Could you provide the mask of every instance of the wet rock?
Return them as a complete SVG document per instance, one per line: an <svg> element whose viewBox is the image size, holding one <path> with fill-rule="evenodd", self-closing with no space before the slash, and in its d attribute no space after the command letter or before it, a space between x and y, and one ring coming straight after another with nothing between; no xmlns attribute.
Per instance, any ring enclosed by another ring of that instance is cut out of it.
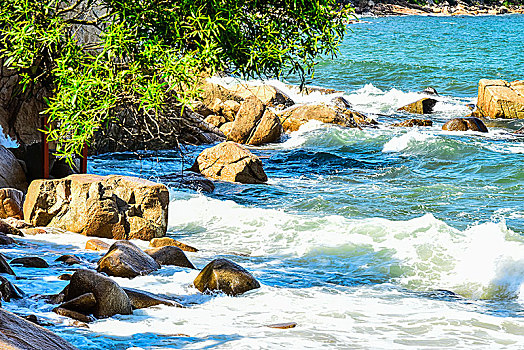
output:
<svg viewBox="0 0 524 350"><path fill-rule="evenodd" d="M181 242L175 240L169 237L163 237L161 238L156 238L151 240L149 246L152 247L157 248L167 246L174 246L179 248L184 251L191 252L198 252L198 249L185 244Z"/></svg>
<svg viewBox="0 0 524 350"><path fill-rule="evenodd" d="M298 93L302 94L303 95L309 95L314 93L318 93L322 95L328 95L338 93L343 93L343 91L337 90L331 88L327 88L314 86L304 86L302 90L301 91L299 86L289 85L287 85L287 87L294 90Z"/></svg>
<svg viewBox="0 0 524 350"><path fill-rule="evenodd" d="M24 195L22 191L12 188L0 188L0 218L3 219L10 217L13 217L17 219L23 219L23 209Z"/></svg>
<svg viewBox="0 0 524 350"><path fill-rule="evenodd" d="M21 230L18 229L14 227L7 223L9 222L5 220L1 219L0 220L0 232L7 234L19 236L24 236L24 235Z"/></svg>
<svg viewBox="0 0 524 350"><path fill-rule="evenodd" d="M392 124L391 126L394 127L408 127L423 126L421 127L428 126L432 126L433 122L431 120L415 119L411 119L400 122Z"/></svg>
<svg viewBox="0 0 524 350"><path fill-rule="evenodd" d="M194 285L200 292L213 291L221 291L228 295L235 296L260 287L260 285L256 279L246 270L237 264L225 259L216 259L209 263L199 274L194 281Z"/></svg>
<svg viewBox="0 0 524 350"><path fill-rule="evenodd" d="M29 187L24 206L24 218L36 226L49 226L90 236L117 239L140 239L149 240L156 237L164 237L167 226L167 212L169 200L169 194L167 188L163 185L139 178L123 176L103 176L84 174L77 174L63 179L51 180L34 180Z"/></svg>
<svg viewBox="0 0 524 350"><path fill-rule="evenodd" d="M110 317L117 314L122 314L126 315L132 313L131 303L127 295L118 284L111 279L94 271L81 269L76 271L73 275L69 284L61 293L65 302L69 301L87 293L93 293L97 302L93 313L95 317L99 318Z"/></svg>
<svg viewBox="0 0 524 350"><path fill-rule="evenodd" d="M4 310L0 309L0 324L2 325L0 331L0 348L11 350L38 350L42 349L49 350L76 350L76 348L66 341L50 331L27 320Z"/></svg>
<svg viewBox="0 0 524 350"><path fill-rule="evenodd" d="M267 327L271 328L280 329L287 329L294 328L298 325L297 324L296 322L287 322L285 323L280 323L267 325Z"/></svg>
<svg viewBox="0 0 524 350"><path fill-rule="evenodd" d="M74 255L63 255L58 258L54 261L61 262L62 262L68 265L81 264L82 262L82 260L76 256Z"/></svg>
<svg viewBox="0 0 524 350"><path fill-rule="evenodd" d="M520 134L518 135L523 134L524 134L524 127L521 128L513 132L515 134Z"/></svg>
<svg viewBox="0 0 524 350"><path fill-rule="evenodd" d="M428 87L426 88L421 92L427 95L439 96L439 95L435 88L431 87Z"/></svg>
<svg viewBox="0 0 524 350"><path fill-rule="evenodd" d="M515 118L522 119L524 118L524 80L511 82L512 83L502 80L494 80L482 79L479 81L477 107L479 112L485 117L492 118L506 118L511 119Z"/></svg>
<svg viewBox="0 0 524 350"><path fill-rule="evenodd" d="M282 127L279 118L272 112L266 109L266 107L258 98L251 96L246 99L241 105L239 110L236 116L231 129L227 136L229 141L246 144L257 145L277 141L280 137L282 133Z"/></svg>
<svg viewBox="0 0 524 350"><path fill-rule="evenodd" d="M176 186L180 188L188 188L193 190L211 193L214 191L215 187L212 181L199 174L187 171L180 173L172 173L159 176L158 179L161 182L172 187Z"/></svg>
<svg viewBox="0 0 524 350"><path fill-rule="evenodd" d="M117 241L112 245L108 251L99 261L97 271L99 272L103 272L110 276L133 278L142 275L146 275L160 268L160 265L152 258L131 242L127 241Z"/></svg>
<svg viewBox="0 0 524 350"><path fill-rule="evenodd" d="M47 322L43 322L39 320L37 316L33 314L28 314L30 315L23 316L23 318L37 325L42 326L51 326L52 324Z"/></svg>
<svg viewBox="0 0 524 350"><path fill-rule="evenodd" d="M343 109L351 109L352 107L352 106L349 101L347 101L344 97L340 96L338 96L331 99L330 103L336 107Z"/></svg>
<svg viewBox="0 0 524 350"><path fill-rule="evenodd" d="M6 278L4 276L0 276L0 292L2 300L8 302L12 299L22 299L24 295L22 291Z"/></svg>
<svg viewBox="0 0 524 350"><path fill-rule="evenodd" d="M4 273L9 274L15 276L15 273L7 262L2 254L0 254L0 273Z"/></svg>
<svg viewBox="0 0 524 350"><path fill-rule="evenodd" d="M488 132L488 130L484 123L480 119L476 118L454 118L443 125L442 129L450 131L469 131L467 130L482 132Z"/></svg>
<svg viewBox="0 0 524 350"><path fill-rule="evenodd" d="M185 267L195 269L194 265L190 262L184 253L180 248L173 246L166 246L158 248L150 249L144 251L149 255L160 265L172 265L181 267Z"/></svg>
<svg viewBox="0 0 524 350"><path fill-rule="evenodd" d="M57 277L60 280L64 280L68 281L71 280L72 275L70 274L61 274L61 275Z"/></svg>
<svg viewBox="0 0 524 350"><path fill-rule="evenodd" d="M419 114L429 114L433 112L433 108L437 102L437 100L430 98L423 98L415 102L409 104L398 109L400 111L406 111L410 113Z"/></svg>
<svg viewBox="0 0 524 350"><path fill-rule="evenodd" d="M14 188L23 191L27 190L27 182L25 174L20 164L11 151L4 147L5 146L0 145L0 188Z"/></svg>
<svg viewBox="0 0 524 350"><path fill-rule="evenodd" d="M0 234L0 245L9 245L16 244L16 241L12 238L1 233Z"/></svg>
<svg viewBox="0 0 524 350"><path fill-rule="evenodd" d="M207 177L230 182L251 183L263 183L267 182L267 176L264 171L260 159L254 155L242 146L233 142L224 142L212 147L204 150L198 157L190 170L201 174Z"/></svg>
<svg viewBox="0 0 524 350"><path fill-rule="evenodd" d="M123 288L123 289L129 298L131 302L133 309L140 309L158 305L163 305L179 307L184 307L175 301L164 298L148 292L138 290L131 288Z"/></svg>
<svg viewBox="0 0 524 350"><path fill-rule="evenodd" d="M87 315L82 314L82 313L62 308L59 307L52 310L56 313L56 314L74 319L75 320L86 323L94 322L96 320L94 317Z"/></svg>
<svg viewBox="0 0 524 350"><path fill-rule="evenodd" d="M15 217L10 217L2 220L4 222L13 227L20 230L21 229L33 228L33 225L30 224L22 220L14 218Z"/></svg>
<svg viewBox="0 0 524 350"><path fill-rule="evenodd" d="M59 307L65 309L83 313L84 314L89 314L93 313L97 304L97 301L93 293L85 293L61 304Z"/></svg>
<svg viewBox="0 0 524 350"><path fill-rule="evenodd" d="M13 259L10 263L13 265L22 265L23 267L30 268L48 268L49 266L47 262L43 259L38 257L20 257L22 258L17 258Z"/></svg>
<svg viewBox="0 0 524 350"><path fill-rule="evenodd" d="M100 251L105 251L109 249L110 245L107 243L101 240L97 239L91 239L86 242L86 244L85 249L89 250Z"/></svg>

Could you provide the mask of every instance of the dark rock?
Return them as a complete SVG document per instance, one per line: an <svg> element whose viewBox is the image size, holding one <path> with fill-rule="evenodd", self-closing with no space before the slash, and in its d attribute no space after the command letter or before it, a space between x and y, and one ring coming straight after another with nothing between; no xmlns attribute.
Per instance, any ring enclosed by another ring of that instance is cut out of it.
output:
<svg viewBox="0 0 524 350"><path fill-rule="evenodd" d="M0 273L4 273L9 274L15 276L15 273L7 262L2 254L0 254Z"/></svg>
<svg viewBox="0 0 524 350"><path fill-rule="evenodd" d="M426 88L421 92L428 95L439 96L439 95L436 90L432 87L428 87Z"/></svg>
<svg viewBox="0 0 524 350"><path fill-rule="evenodd" d="M62 308L83 313L84 314L90 314L94 312L97 302L94 293L86 293L81 295L63 303L58 308Z"/></svg>
<svg viewBox="0 0 524 350"><path fill-rule="evenodd" d="M118 284L111 279L94 271L81 269L76 271L73 275L69 284L61 293L65 302L69 301L87 293L93 293L96 300L96 305L93 313L97 318L110 317L116 314L122 314L126 315L132 313L131 303L127 295Z"/></svg>
<svg viewBox="0 0 524 350"><path fill-rule="evenodd" d="M15 188L23 191L27 190L27 182L25 174L20 164L16 158L11 151L4 147L5 146L0 145L0 188Z"/></svg>
<svg viewBox="0 0 524 350"><path fill-rule="evenodd" d="M190 262L184 253L180 248L173 246L165 246L160 248L150 249L144 251L153 258L158 264L163 265L171 265L190 268L195 269L194 265Z"/></svg>
<svg viewBox="0 0 524 350"><path fill-rule="evenodd" d="M28 314L30 315L23 316L23 318L37 325L42 326L50 326L53 324L45 322L41 322L36 315L32 314Z"/></svg>
<svg viewBox="0 0 524 350"><path fill-rule="evenodd" d="M87 315L82 314L82 313L62 308L59 307L52 310L59 315L71 318L78 321L86 323L92 322L96 320L94 317Z"/></svg>
<svg viewBox="0 0 524 350"><path fill-rule="evenodd" d="M57 277L60 280L64 280L68 281L71 280L72 275L70 274L61 274L61 275Z"/></svg>
<svg viewBox="0 0 524 350"><path fill-rule="evenodd" d="M0 233L0 245L7 245L16 244L16 241L12 238L4 234Z"/></svg>
<svg viewBox="0 0 524 350"><path fill-rule="evenodd" d="M73 255L63 255L55 260L55 261L62 262L68 265L81 264L82 262L79 258Z"/></svg>
<svg viewBox="0 0 524 350"><path fill-rule="evenodd" d="M191 172L184 172L182 173L172 173L163 175L158 178L158 181L172 186L174 185L180 188L186 188L198 191L206 192L211 193L214 191L215 187L212 181L198 174ZM153 239L159 239L158 237Z"/></svg>
<svg viewBox="0 0 524 350"><path fill-rule="evenodd" d="M419 114L429 114L433 112L433 108L437 102L437 100L430 98L423 98L415 102L409 104L398 109L400 111L406 111L410 113Z"/></svg>
<svg viewBox="0 0 524 350"><path fill-rule="evenodd" d="M202 292L211 291L221 291L228 295L235 296L260 287L260 285L256 279L246 270L237 264L225 259L216 259L209 263L199 274L194 281L194 284L197 289Z"/></svg>
<svg viewBox="0 0 524 350"><path fill-rule="evenodd" d="M338 96L334 98L329 102L335 106L342 109L351 109L352 107L352 106L345 98L341 96Z"/></svg>
<svg viewBox="0 0 524 350"><path fill-rule="evenodd" d="M109 249L110 245L107 243L99 239L91 239L86 242L86 244L85 249L89 250L100 251L105 251Z"/></svg>
<svg viewBox="0 0 524 350"><path fill-rule="evenodd" d="M4 219L9 217L13 217L17 219L23 219L23 208L24 196L23 192L17 189L11 188L0 188L0 218Z"/></svg>
<svg viewBox="0 0 524 350"><path fill-rule="evenodd" d="M0 232L1 232L5 234L9 234L19 236L24 236L22 232L18 229L10 225L6 220L0 219Z"/></svg>
<svg viewBox="0 0 524 350"><path fill-rule="evenodd" d="M14 218L15 217L10 217L3 220L4 222L13 227L20 230L21 229L31 228L34 227L34 226L22 220Z"/></svg>
<svg viewBox="0 0 524 350"><path fill-rule="evenodd" d="M123 288L123 289L129 298L131 302L133 309L138 309L145 308L158 305L163 305L179 307L184 307L177 302L173 300L166 299L151 293L130 288Z"/></svg>
<svg viewBox="0 0 524 350"><path fill-rule="evenodd" d="M521 128L513 132L515 134L524 134L524 127Z"/></svg>
<svg viewBox="0 0 524 350"><path fill-rule="evenodd" d="M402 122L392 124L391 126L396 127L406 127L425 126L432 126L433 124L434 123L430 120L414 119L410 119Z"/></svg>
<svg viewBox="0 0 524 350"><path fill-rule="evenodd" d="M488 132L488 130L484 123L480 119L476 118L454 118L443 125L442 129L450 131L469 131L467 130L482 132Z"/></svg>
<svg viewBox="0 0 524 350"><path fill-rule="evenodd" d="M200 251L198 249L180 242L168 237L163 237L161 238L155 238L151 240L149 246L155 248L167 246L175 246L179 248L184 251L191 252L196 252Z"/></svg>
<svg viewBox="0 0 524 350"><path fill-rule="evenodd" d="M14 265L21 265L27 268L48 268L49 266L47 262L43 259L38 257L20 257L22 258L17 258L13 259L10 263Z"/></svg>
<svg viewBox="0 0 524 350"><path fill-rule="evenodd" d="M12 299L22 299L24 295L24 292L22 291L6 278L4 276L0 276L0 292L2 300L8 302Z"/></svg>
<svg viewBox="0 0 524 350"><path fill-rule="evenodd" d="M29 321L4 310L0 309L0 322L1 326L0 335L0 348L8 350L68 350L77 350L74 346L50 331Z"/></svg>
<svg viewBox="0 0 524 350"><path fill-rule="evenodd" d="M146 275L160 268L160 265L152 258L134 244L128 241L117 241L111 246L109 250L99 261L97 271L106 273L110 276L133 278L142 275Z"/></svg>

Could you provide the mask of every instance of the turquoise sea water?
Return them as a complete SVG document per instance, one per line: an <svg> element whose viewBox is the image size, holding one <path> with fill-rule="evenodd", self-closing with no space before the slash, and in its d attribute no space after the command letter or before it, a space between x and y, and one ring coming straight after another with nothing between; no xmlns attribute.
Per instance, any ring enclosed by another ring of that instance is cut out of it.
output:
<svg viewBox="0 0 524 350"><path fill-rule="evenodd" d="M524 125L522 121L489 121L489 134L444 132L440 128L448 119L469 114L468 103L474 103L479 78L524 79L524 16L487 17L413 17L368 19L351 27L337 60L320 62L314 84L341 90L356 109L382 122L380 128L359 130L312 123L283 138L282 142L251 149L262 158L270 182L266 185L246 185L217 182L214 194L195 193L162 179L170 187L169 236L202 249L187 256L199 269L216 257L224 257L242 265L254 274L263 287L236 298L201 295L190 285L198 272L166 266L149 276L116 280L122 285L177 297L188 309L161 307L138 310L131 316L119 316L95 322L87 329L76 328L51 312L50 306L38 300L5 303L6 308L19 312L37 312L55 324L51 328L82 349L174 348L203 349L321 349L419 349L423 348L524 349L524 138L509 133ZM104 174L120 173L155 179L188 167L204 147L187 147L183 163L177 151L145 152L101 155L90 160L90 172ZM391 128L387 124L413 117L396 111L398 107L423 97L418 92L431 85L441 94L432 116L433 126L413 129ZM82 250L86 237L64 234L33 237L30 248L50 262L65 248L94 264L100 255ZM55 279L62 271L45 272L17 268L17 275L32 277L15 281L22 290L37 293L56 293L68 283ZM328 101L332 96L297 96L286 90L298 102ZM286 330L270 329L263 325L293 321L298 327ZM14 248L6 253L14 257L22 253Z"/></svg>

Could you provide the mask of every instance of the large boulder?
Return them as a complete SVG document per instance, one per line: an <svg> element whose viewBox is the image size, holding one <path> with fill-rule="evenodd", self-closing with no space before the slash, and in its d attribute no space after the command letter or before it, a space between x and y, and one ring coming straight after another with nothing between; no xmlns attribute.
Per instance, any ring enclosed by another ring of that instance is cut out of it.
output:
<svg viewBox="0 0 524 350"><path fill-rule="evenodd" d="M512 83L502 80L495 80L481 79L479 82L477 107L482 116L490 118L505 118L512 119L516 118L520 119L524 119L524 80L511 82Z"/></svg>
<svg viewBox="0 0 524 350"><path fill-rule="evenodd" d="M9 217L13 217L17 219L23 219L23 209L24 195L22 191L16 189L10 188L0 188L0 219L4 219Z"/></svg>
<svg viewBox="0 0 524 350"><path fill-rule="evenodd" d="M337 105L332 106L325 104L307 104L294 107L286 110L281 114L279 116L283 127L286 132L292 132L297 130L304 124L312 120L316 120L325 123L334 124L346 127L351 127L358 128L360 123L367 124L368 118L361 114L341 107Z"/></svg>
<svg viewBox="0 0 524 350"><path fill-rule="evenodd" d="M48 268L49 264L43 259L39 257L31 256L27 257L22 257L11 260L10 264L13 265L22 265L23 267L30 268Z"/></svg>
<svg viewBox="0 0 524 350"><path fill-rule="evenodd" d="M27 320L17 316L0 308L0 348L8 350L73 350L77 349L65 340L48 330Z"/></svg>
<svg viewBox="0 0 524 350"><path fill-rule="evenodd" d="M180 248L173 246L165 246L159 248L149 249L145 251L148 255L152 257L158 264L163 265L170 265L190 268L195 269L194 265L192 264L184 253Z"/></svg>
<svg viewBox="0 0 524 350"><path fill-rule="evenodd" d="M280 137L283 130L279 118L262 103L257 97L251 96L244 101L240 107L233 123L232 127L227 136L228 140L243 144L258 145L277 141Z"/></svg>
<svg viewBox="0 0 524 350"><path fill-rule="evenodd" d="M117 239L136 239L149 240L156 237L164 237L167 227L167 213L169 201L169 194L167 188L163 185L139 178L123 176L102 176L86 174L78 174L55 180L36 180L32 182L29 188L24 205L24 214L25 220L36 226L49 226L89 236Z"/></svg>
<svg viewBox="0 0 524 350"><path fill-rule="evenodd" d="M234 262L224 259L218 259L214 260L204 267L194 281L194 285L200 292L213 291L221 291L228 295L235 296L260 287L259 282L246 270Z"/></svg>
<svg viewBox="0 0 524 350"><path fill-rule="evenodd" d="M126 315L132 313L132 308L131 303L127 295L119 285L111 279L101 274L91 270L80 269L75 272L71 278L69 285L61 293L63 296L63 301L66 302L76 299L76 303L81 304L77 298L81 296L83 301L87 301L89 296L84 295L92 292L96 300L96 305L90 311L98 318L110 317L117 314L122 314Z"/></svg>
<svg viewBox="0 0 524 350"><path fill-rule="evenodd" d="M480 119L471 117L473 118L455 118L445 123L442 128L443 130L452 131L469 131L488 132L488 130L484 123Z"/></svg>
<svg viewBox="0 0 524 350"><path fill-rule="evenodd" d="M233 142L223 142L213 147L205 149L197 158L190 170L201 174L207 177L230 182L251 183L263 183L267 182L267 176L264 171L260 159L254 155L241 145Z"/></svg>
<svg viewBox="0 0 524 350"><path fill-rule="evenodd" d="M397 110L402 111L406 111L410 113L419 114L429 114L433 112L434 107L437 102L437 100L430 98L423 98L400 108Z"/></svg>
<svg viewBox="0 0 524 350"><path fill-rule="evenodd" d="M13 188L24 191L27 190L27 182L25 174L19 162L15 157L11 151L4 147L5 146L0 145L0 188Z"/></svg>
<svg viewBox="0 0 524 350"><path fill-rule="evenodd" d="M108 251L98 262L97 271L106 273L107 275L119 277L132 278L142 275L146 275L160 268L160 265L151 257L134 244L128 241L117 241L110 247Z"/></svg>

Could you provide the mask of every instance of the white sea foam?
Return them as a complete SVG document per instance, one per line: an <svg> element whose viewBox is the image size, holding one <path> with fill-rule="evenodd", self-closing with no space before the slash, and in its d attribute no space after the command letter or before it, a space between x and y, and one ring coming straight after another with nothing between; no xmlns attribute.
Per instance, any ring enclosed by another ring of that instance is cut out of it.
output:
<svg viewBox="0 0 524 350"><path fill-rule="evenodd" d="M428 142L435 142L437 138L427 133L420 132L419 130L410 130L410 131L399 136L395 136L384 145L382 152L386 153L389 152L399 152L403 151L409 147L416 147L417 144Z"/></svg>

